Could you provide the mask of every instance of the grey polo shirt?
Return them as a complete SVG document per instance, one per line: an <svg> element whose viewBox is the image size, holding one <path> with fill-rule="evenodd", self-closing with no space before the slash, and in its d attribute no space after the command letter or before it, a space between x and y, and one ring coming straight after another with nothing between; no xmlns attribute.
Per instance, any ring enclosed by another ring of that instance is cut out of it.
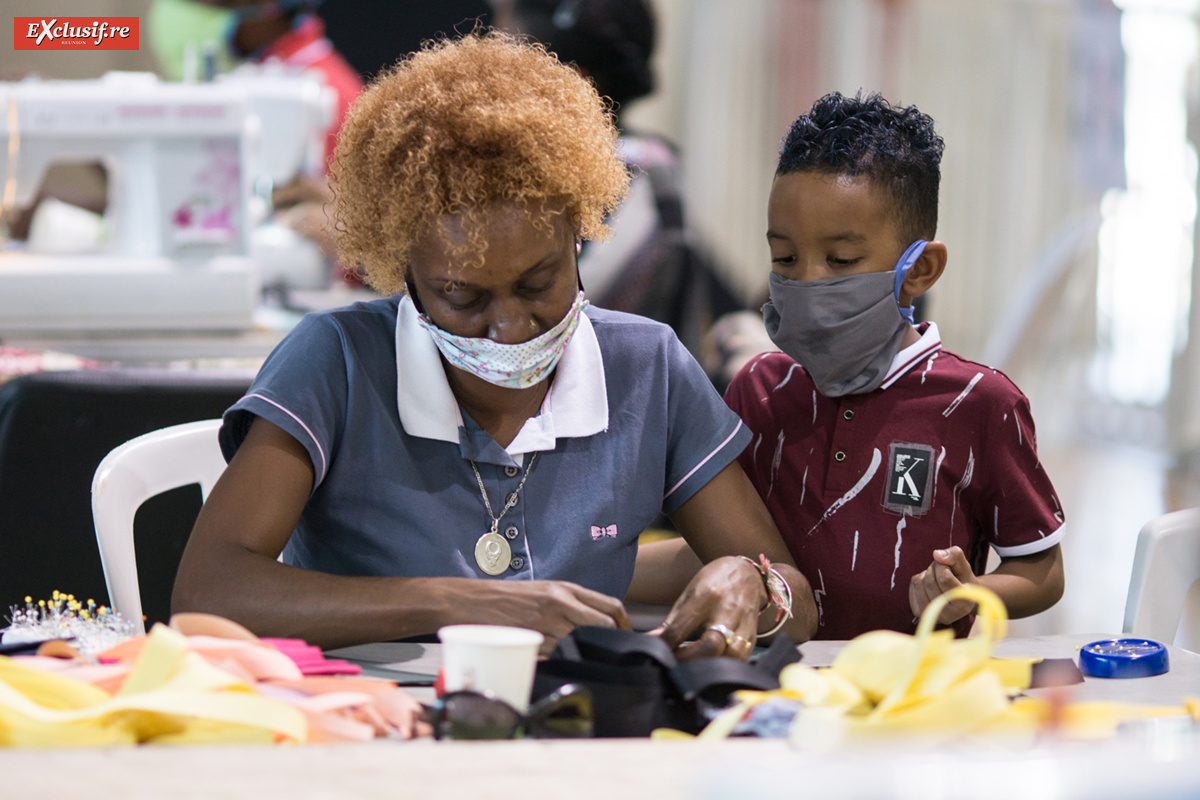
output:
<svg viewBox="0 0 1200 800"><path fill-rule="evenodd" d="M660 511L672 513L739 455L751 436L668 327L637 316L588 307L560 361L539 414L528 421L506 450L457 406L437 350L407 297L390 298L307 315L269 357L247 394L226 413L220 437L226 459L232 458L256 414L284 429L307 449L316 474L312 493L283 555L286 563L336 574L487 577L474 562L475 542L492 527L471 463L476 463L495 513L520 483L533 453L539 453L515 505L502 517L499 528L513 549L510 564L498 579L565 579L619 598L624 596L632 577L638 536Z"/></svg>

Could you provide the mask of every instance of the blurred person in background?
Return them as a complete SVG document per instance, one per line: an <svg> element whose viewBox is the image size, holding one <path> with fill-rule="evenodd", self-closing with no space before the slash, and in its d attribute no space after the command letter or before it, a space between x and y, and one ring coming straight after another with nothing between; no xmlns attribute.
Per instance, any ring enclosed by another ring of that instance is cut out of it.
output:
<svg viewBox="0 0 1200 800"><path fill-rule="evenodd" d="M700 360L702 339L717 316L743 307L710 256L687 227L680 189L681 161L674 145L660 136L631 130L625 125L627 108L656 89L652 62L658 26L650 4L644 0L493 0L495 26L536 40L591 81L600 95L610 100L620 133L621 154L631 171L631 192L610 221L614 234L608 242L587 242L580 258L581 277L591 299L597 306L639 314L669 324L692 354Z"/></svg>
<svg viewBox="0 0 1200 800"><path fill-rule="evenodd" d="M350 106L363 88L363 80L326 37L324 23L315 13L322 0L276 0L272 3L249 0L153 0L147 18L150 42L163 74L168 80L180 80L195 70L203 70L206 50L211 53L215 73L226 73L242 63L263 63L276 59L288 68L313 72L336 94L336 119L327 135L326 156L332 155L337 132Z"/></svg>
<svg viewBox="0 0 1200 800"><path fill-rule="evenodd" d="M327 38L324 23L315 13L322 0L277 0L268 3L255 0L153 0L147 18L149 40L164 77L170 80L209 79L246 63L281 62L287 69L314 74L336 94L334 121L326 135L325 159L332 155L338 132L349 108L363 88L363 80ZM302 176L272 190L273 220L317 243L328 260L335 256L325 210L330 198L328 186L324 176Z"/></svg>

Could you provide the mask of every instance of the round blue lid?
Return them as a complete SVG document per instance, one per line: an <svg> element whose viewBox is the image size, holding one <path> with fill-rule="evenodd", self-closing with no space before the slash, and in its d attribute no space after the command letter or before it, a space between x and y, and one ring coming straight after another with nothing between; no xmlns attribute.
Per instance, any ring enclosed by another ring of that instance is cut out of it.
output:
<svg viewBox="0 0 1200 800"><path fill-rule="evenodd" d="M1080 649L1079 666L1082 673L1089 676L1107 678L1133 678L1155 676L1169 671L1169 661L1166 646L1155 641L1139 638L1115 638L1091 642Z"/></svg>

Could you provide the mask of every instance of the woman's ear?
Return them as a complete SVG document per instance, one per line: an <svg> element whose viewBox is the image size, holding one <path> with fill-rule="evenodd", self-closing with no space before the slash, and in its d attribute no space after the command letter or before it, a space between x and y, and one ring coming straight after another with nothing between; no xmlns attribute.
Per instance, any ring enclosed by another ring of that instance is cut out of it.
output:
<svg viewBox="0 0 1200 800"><path fill-rule="evenodd" d="M946 245L939 241L929 241L921 255L908 271L901 286L900 296L902 304L924 294L935 284L942 274L946 265L948 255Z"/></svg>

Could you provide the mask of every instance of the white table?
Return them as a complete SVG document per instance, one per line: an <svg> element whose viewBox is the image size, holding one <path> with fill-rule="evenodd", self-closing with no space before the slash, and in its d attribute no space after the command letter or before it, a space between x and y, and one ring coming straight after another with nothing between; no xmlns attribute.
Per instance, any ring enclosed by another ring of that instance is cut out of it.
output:
<svg viewBox="0 0 1200 800"><path fill-rule="evenodd" d="M826 754L798 752L780 740L732 740L712 743L636 740L478 742L376 742L363 745L263 747L122 748L74 750L0 751L0 797L60 799L65 796L112 798L239 798L300 800L310 798L502 798L584 800L671 800L693 798L855 797L860 798L1078 798L1084 800L1200 797L1200 741L1194 736L1163 742L1125 740L1087 745L1044 745L1029 751L906 748L904 743ZM1161 702L1174 691L1200 695L1200 656L1171 647L1172 671L1160 678L1085 683L1082 688L1118 700L1111 692L1145 702ZM1082 635L1009 640L998 645L999 654L1069 657L1077 645L1105 637ZM436 664L436 645L389 645L414 672ZM810 643L800 648L814 666L835 653L838 643Z"/></svg>

